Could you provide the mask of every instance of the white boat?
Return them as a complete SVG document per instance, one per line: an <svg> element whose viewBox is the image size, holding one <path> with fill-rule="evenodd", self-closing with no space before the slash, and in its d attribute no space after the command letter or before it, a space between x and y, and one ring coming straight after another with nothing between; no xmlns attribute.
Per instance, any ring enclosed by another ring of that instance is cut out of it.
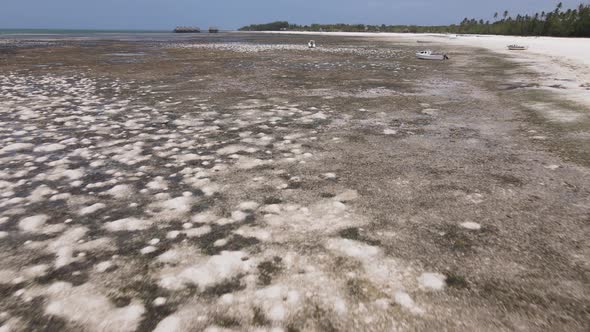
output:
<svg viewBox="0 0 590 332"><path fill-rule="evenodd" d="M512 44L514 45L509 45L506 47L510 50L527 50L528 48L527 46Z"/></svg>
<svg viewBox="0 0 590 332"><path fill-rule="evenodd" d="M308 47L311 48L316 48L316 44L314 40L310 40L308 43Z"/></svg>
<svg viewBox="0 0 590 332"><path fill-rule="evenodd" d="M438 53L433 53L433 52L429 50L424 50L426 51L421 51L415 54L418 59L427 60L448 60L449 58L446 54Z"/></svg>

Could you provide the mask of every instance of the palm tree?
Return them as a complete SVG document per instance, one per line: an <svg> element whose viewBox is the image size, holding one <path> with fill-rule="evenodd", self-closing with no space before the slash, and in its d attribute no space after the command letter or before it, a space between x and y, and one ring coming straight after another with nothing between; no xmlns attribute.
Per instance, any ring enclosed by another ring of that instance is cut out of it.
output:
<svg viewBox="0 0 590 332"><path fill-rule="evenodd" d="M504 19L506 19L507 18L509 13L508 10L505 10L503 14Z"/></svg>
<svg viewBox="0 0 590 332"><path fill-rule="evenodd" d="M498 18L498 12L495 12L493 18L496 19Z"/></svg>
<svg viewBox="0 0 590 332"><path fill-rule="evenodd" d="M563 4L560 1L556 7L554 11L555 14L558 14L559 13L561 8L562 8Z"/></svg>

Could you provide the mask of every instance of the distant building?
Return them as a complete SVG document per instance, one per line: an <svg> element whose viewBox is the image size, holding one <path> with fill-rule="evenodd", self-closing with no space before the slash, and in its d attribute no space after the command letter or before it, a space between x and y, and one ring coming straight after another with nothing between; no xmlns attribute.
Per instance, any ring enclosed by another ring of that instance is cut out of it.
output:
<svg viewBox="0 0 590 332"><path fill-rule="evenodd" d="M180 27L176 27L174 30L175 33L200 33L200 28L196 27L178 26Z"/></svg>
<svg viewBox="0 0 590 332"><path fill-rule="evenodd" d="M209 29L209 33L218 33L219 31L220 30L216 27L210 27Z"/></svg>

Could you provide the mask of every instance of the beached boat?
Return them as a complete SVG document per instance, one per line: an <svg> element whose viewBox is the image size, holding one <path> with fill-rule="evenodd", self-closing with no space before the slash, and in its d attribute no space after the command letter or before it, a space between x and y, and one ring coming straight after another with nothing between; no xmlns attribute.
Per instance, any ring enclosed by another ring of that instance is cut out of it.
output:
<svg viewBox="0 0 590 332"><path fill-rule="evenodd" d="M514 45L509 45L506 47L510 50L527 50L528 48L527 46L512 44Z"/></svg>
<svg viewBox="0 0 590 332"><path fill-rule="evenodd" d="M316 44L314 40L310 40L308 43L308 47L311 48L316 48Z"/></svg>
<svg viewBox="0 0 590 332"><path fill-rule="evenodd" d="M418 59L425 60L448 60L449 58L446 54L440 53L435 53L429 50L424 50L426 51L421 51L415 54Z"/></svg>

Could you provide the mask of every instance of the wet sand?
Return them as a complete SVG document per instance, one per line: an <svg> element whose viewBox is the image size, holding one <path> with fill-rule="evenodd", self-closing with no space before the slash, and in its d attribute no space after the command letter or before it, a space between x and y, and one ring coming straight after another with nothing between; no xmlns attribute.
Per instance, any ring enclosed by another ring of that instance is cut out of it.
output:
<svg viewBox="0 0 590 332"><path fill-rule="evenodd" d="M376 39L359 36L314 36L319 48L306 49L307 35L220 34L165 41L160 38L105 38L5 41L0 44L0 331L413 331L436 330L471 331L586 331L589 327L590 116L587 108L563 95L528 65L481 48L433 42L430 47L453 53L449 62L416 61L414 53L425 46L408 39Z"/></svg>

